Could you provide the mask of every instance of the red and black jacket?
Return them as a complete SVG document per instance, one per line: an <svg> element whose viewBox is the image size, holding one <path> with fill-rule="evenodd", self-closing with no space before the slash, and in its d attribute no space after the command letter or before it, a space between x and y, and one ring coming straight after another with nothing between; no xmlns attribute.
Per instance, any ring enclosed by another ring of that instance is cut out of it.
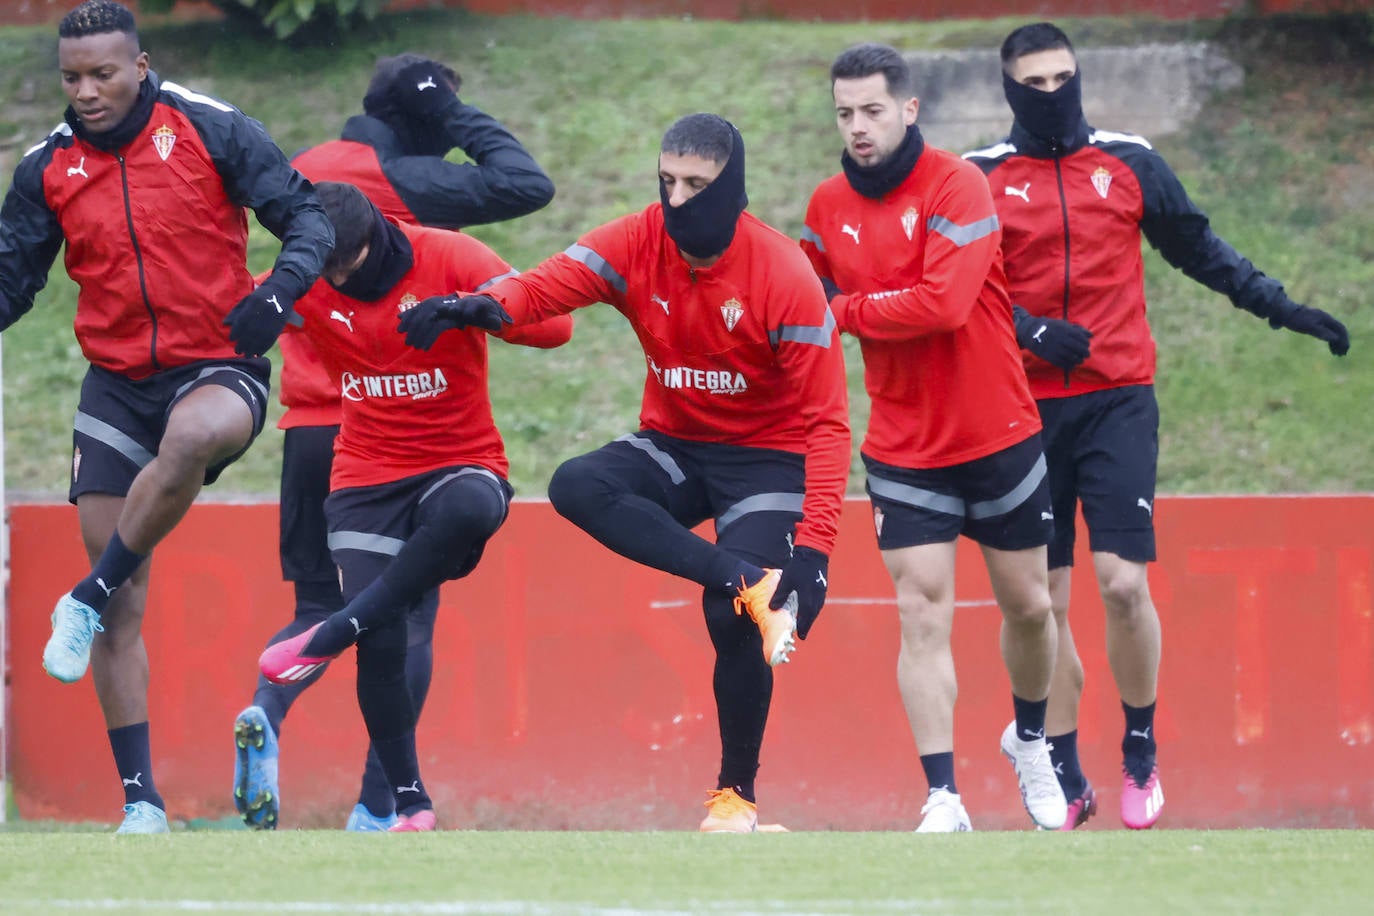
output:
<svg viewBox="0 0 1374 916"><path fill-rule="evenodd" d="M128 143L108 152L84 140L66 122L24 154L0 211L0 331L31 309L64 242L66 271L80 288L74 326L77 340L90 363L135 379L200 360L237 358L222 319L254 286L246 265L248 229L245 208L253 209L259 221L283 242L272 273L290 283L293 299L311 287L334 241L332 228L308 181L293 168L259 122L228 105L158 78L151 70L145 79L153 96L149 118Z"/></svg>
<svg viewBox="0 0 1374 916"><path fill-rule="evenodd" d="M386 121L366 115L353 116L346 122L340 138L297 153L291 163L310 180L345 182L357 186L390 220L451 230L509 219L536 211L552 201L555 186L526 149L495 119L474 107L455 100L437 114L437 130L471 159L472 163L451 163L437 155L409 155L399 135ZM279 342L282 353L279 393L286 410L278 425L282 428L340 424L340 394L306 335L284 335Z"/></svg>
<svg viewBox="0 0 1374 916"><path fill-rule="evenodd" d="M1279 319L1296 308L1277 281L1265 275L1211 230L1207 216L1192 201L1164 159L1142 137L1082 127L1078 138L1065 148L1051 149L1015 123L1010 136L996 145L964 154L987 175L1002 225L1002 248L1012 301L1034 315L1068 319L1093 331L1090 357L1070 374L1023 350L1026 371L1036 399L1071 396L1091 391L1153 382L1157 350L1146 317L1141 234L1169 263L1209 288L1227 295L1235 306L1265 318Z"/></svg>

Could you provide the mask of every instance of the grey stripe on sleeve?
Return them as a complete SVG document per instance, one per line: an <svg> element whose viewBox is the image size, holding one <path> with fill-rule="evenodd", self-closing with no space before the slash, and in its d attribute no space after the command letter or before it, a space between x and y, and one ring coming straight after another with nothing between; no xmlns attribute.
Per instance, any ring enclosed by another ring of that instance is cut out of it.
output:
<svg viewBox="0 0 1374 916"><path fill-rule="evenodd" d="M941 216L932 216L927 223L928 229L946 236L959 248L979 240L995 232L1000 227L998 218L995 214L967 225L961 225Z"/></svg>
<svg viewBox="0 0 1374 916"><path fill-rule="evenodd" d="M603 279L609 283L623 295L627 290L627 281L609 265L603 257L591 249L579 244L574 244L565 250L565 254L574 260L582 263Z"/></svg>
<svg viewBox="0 0 1374 916"><path fill-rule="evenodd" d="M801 235L801 240L811 242L820 252L825 252L826 250L822 237L808 226L804 225Z"/></svg>
<svg viewBox="0 0 1374 916"><path fill-rule="evenodd" d="M823 326L795 325L782 325L775 331L769 331L770 343L775 347L783 341L814 345L829 349L836 323L833 314L827 306Z"/></svg>

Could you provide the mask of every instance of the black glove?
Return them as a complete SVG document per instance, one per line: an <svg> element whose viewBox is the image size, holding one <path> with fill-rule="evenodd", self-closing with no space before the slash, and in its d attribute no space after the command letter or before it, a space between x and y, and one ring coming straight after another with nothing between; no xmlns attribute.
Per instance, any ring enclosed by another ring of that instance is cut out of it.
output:
<svg viewBox="0 0 1374 916"><path fill-rule="evenodd" d="M1089 357L1092 332L1080 325L1066 320L1031 315L1019 306L1013 306L1013 314L1018 344L1053 365L1065 370L1072 370Z"/></svg>
<svg viewBox="0 0 1374 916"><path fill-rule="evenodd" d="M400 316L397 330L405 335L408 346L428 351L444 331L475 326L491 332L499 331L503 325L513 322L511 316L494 298L482 295L463 295L454 294L426 298Z"/></svg>
<svg viewBox="0 0 1374 916"><path fill-rule="evenodd" d="M1344 356L1349 351L1349 335L1345 326L1338 320L1322 310L1299 305L1278 323L1271 320L1271 326L1277 328L1281 327L1315 337L1327 343L1331 353L1337 356Z"/></svg>
<svg viewBox="0 0 1374 916"><path fill-rule="evenodd" d="M393 89L394 101L407 113L419 119L428 119L450 102L458 98L447 77L442 67L433 61L426 60L407 65L398 72Z"/></svg>
<svg viewBox="0 0 1374 916"><path fill-rule="evenodd" d="M294 298L287 293L287 284L270 276L232 308L222 323L229 327L229 336L235 345L235 351L243 357L260 357L271 347L293 314Z"/></svg>
<svg viewBox="0 0 1374 916"><path fill-rule="evenodd" d="M792 557L783 568L770 607L775 610L781 607L787 600L791 593L795 592L797 600L797 636L804 640L817 618L825 601L828 585L828 557L819 551L805 546L794 547Z"/></svg>

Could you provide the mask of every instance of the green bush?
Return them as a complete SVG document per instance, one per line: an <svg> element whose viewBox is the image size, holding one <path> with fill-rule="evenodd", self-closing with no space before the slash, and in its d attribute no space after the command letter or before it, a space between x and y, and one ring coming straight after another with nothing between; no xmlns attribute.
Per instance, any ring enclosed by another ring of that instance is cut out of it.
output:
<svg viewBox="0 0 1374 916"><path fill-rule="evenodd" d="M325 35L334 35L347 28L371 21L377 17L388 0L210 0L214 5L224 11L227 17L250 28L259 28L272 33L279 39L300 38L302 27L309 25L313 30ZM143 0L140 7L147 12L169 12L177 0Z"/></svg>

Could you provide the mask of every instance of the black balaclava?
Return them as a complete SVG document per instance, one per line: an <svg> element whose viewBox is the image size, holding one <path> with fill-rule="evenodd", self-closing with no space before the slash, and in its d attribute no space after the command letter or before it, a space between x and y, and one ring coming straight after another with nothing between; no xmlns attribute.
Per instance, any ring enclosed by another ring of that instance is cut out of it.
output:
<svg viewBox="0 0 1374 916"><path fill-rule="evenodd" d="M383 122L394 131L400 141L403 152L408 155L443 157L456 145L450 138L440 123L432 124L412 116L403 110L391 97L392 85L369 88L363 100L363 107L366 114Z"/></svg>
<svg viewBox="0 0 1374 916"><path fill-rule="evenodd" d="M863 196L875 200L880 199L901 184L909 176L924 148L924 140L917 126L914 122L908 127L903 141L886 160L872 167L861 166L851 157L847 149L842 153L841 162L844 174L852 189Z"/></svg>
<svg viewBox="0 0 1374 916"><path fill-rule="evenodd" d="M131 110L121 121L108 131L92 132L85 128L73 107L69 105L64 113L64 119L71 127L76 136L97 149L107 152L112 152L125 146L141 132L150 119L157 95L157 77L150 69L140 84L138 95Z"/></svg>
<svg viewBox="0 0 1374 916"><path fill-rule="evenodd" d="M1084 122L1081 94L1081 70L1076 70L1073 76L1056 90L1047 92L1019 83L1004 71L1003 76L1004 93L1017 123L1033 137L1053 148L1073 147L1081 136Z"/></svg>
<svg viewBox="0 0 1374 916"><path fill-rule="evenodd" d="M666 232L681 251L693 257L707 259L718 256L726 251L734 238L739 218L748 204L745 182L745 152L742 137L734 126L730 125L732 140L732 150L721 172L711 184L677 207L670 206L668 193L660 180L660 195Z"/></svg>
<svg viewBox="0 0 1374 916"><path fill-rule="evenodd" d="M359 267L341 285L329 284L340 293L353 299L366 302L376 301L386 295L414 264L413 249L409 240L397 226L389 222L374 205L372 209L373 224L368 253Z"/></svg>

